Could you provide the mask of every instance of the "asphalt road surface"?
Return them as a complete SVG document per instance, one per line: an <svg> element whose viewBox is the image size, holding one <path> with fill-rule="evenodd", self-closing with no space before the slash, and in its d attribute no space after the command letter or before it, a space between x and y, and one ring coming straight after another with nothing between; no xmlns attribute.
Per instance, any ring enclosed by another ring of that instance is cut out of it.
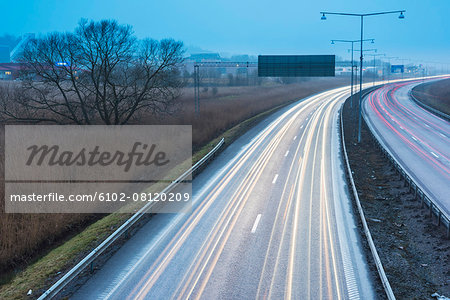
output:
<svg viewBox="0 0 450 300"><path fill-rule="evenodd" d="M450 123L426 110L414 102L410 97L409 93L414 86L421 83L421 81L390 84L369 94L365 100L363 108L366 120L368 124L401 165L440 208L449 216L450 208Z"/></svg>
<svg viewBox="0 0 450 300"><path fill-rule="evenodd" d="M193 182L193 209L189 214L157 214L141 230L122 246L94 276L73 295L73 299L371 299L375 297L352 209L339 149L338 110L349 93L349 88L340 88L309 97L285 108L261 122L221 153Z"/></svg>

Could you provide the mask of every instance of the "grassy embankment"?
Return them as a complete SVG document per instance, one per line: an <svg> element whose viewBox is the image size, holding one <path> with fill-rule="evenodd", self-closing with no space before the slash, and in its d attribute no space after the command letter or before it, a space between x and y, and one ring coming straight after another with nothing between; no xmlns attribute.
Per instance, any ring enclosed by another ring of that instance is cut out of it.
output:
<svg viewBox="0 0 450 300"><path fill-rule="evenodd" d="M431 107L448 115L450 115L450 79L445 79L429 83L427 83L416 86L413 90L413 94L418 100L427 105Z"/></svg>

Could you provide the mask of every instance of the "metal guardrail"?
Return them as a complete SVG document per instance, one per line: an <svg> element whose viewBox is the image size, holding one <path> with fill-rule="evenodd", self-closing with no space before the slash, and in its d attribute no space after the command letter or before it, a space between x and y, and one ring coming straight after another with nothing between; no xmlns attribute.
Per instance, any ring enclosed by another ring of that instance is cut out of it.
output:
<svg viewBox="0 0 450 300"><path fill-rule="evenodd" d="M370 250L372 254L379 276L382 283L387 296L389 300L394 300L396 299L384 270L383 266L378 254L365 218L364 212L361 205L356 187L354 183L352 172L350 166L346 148L345 141L342 112L345 102L340 109L341 145L343 154L346 166L347 174L349 179L353 194L360 217ZM368 92L366 89L365 95L373 90L371 87Z"/></svg>
<svg viewBox="0 0 450 300"><path fill-rule="evenodd" d="M427 110L441 118L446 119L444 120L450 121L450 115L444 113L427 105L418 99L414 96L413 88L409 93L409 95L413 100L417 104Z"/></svg>
<svg viewBox="0 0 450 300"><path fill-rule="evenodd" d="M375 129L363 118L363 119L369 130L371 134L372 138L385 157L389 160L396 170L399 175L404 179L405 183L409 188L409 192L414 192L415 199L421 201L421 207L427 206L429 209L429 214L431 218L434 214L437 219L437 224L438 226L442 225L447 228L446 237L450 239L450 218L439 204L432 200L432 197L419 186L408 171L406 171L382 141Z"/></svg>
<svg viewBox="0 0 450 300"><path fill-rule="evenodd" d="M151 209L155 202L150 202L135 213L99 245L85 257L75 266L71 269L44 293L37 300L49 299L53 298L86 268L93 263L95 259L99 257L106 249L125 233L146 213ZM222 138L218 144L192 167L175 180L170 183L161 193L166 193L170 191L189 176L192 175L202 167L205 163L211 159L224 144L224 138Z"/></svg>

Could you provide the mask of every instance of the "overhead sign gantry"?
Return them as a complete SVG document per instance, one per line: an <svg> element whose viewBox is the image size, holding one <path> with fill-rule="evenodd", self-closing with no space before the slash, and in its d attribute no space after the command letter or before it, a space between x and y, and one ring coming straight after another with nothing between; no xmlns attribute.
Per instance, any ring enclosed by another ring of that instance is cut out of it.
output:
<svg viewBox="0 0 450 300"><path fill-rule="evenodd" d="M261 77L326 77L335 76L335 55L258 55L258 76Z"/></svg>

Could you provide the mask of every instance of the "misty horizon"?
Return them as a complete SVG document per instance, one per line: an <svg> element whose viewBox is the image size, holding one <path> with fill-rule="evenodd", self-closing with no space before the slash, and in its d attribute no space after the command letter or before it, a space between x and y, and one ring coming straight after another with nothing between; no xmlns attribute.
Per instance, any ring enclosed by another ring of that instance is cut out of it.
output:
<svg viewBox="0 0 450 300"><path fill-rule="evenodd" d="M248 1L244 3L233 1L225 3L212 3L203 0L194 2L179 0L163 3L150 3L140 0L128 1L124 3L110 0L106 6L106 1L79 1L76 5L50 0L37 2L29 0L0 4L2 11L8 12L4 18L0 20L0 35L9 34L17 36L32 32L38 35L56 31L72 31L82 18L95 20L106 19L114 19L123 24L130 24L139 38L149 37L154 39L171 38L182 41L189 53L212 52L219 53L225 57L243 54L253 55L276 54L335 54L345 60L349 59L350 55L347 44L330 44L331 39L359 40L359 17L328 16L326 21L321 20L320 10L331 11L361 13L406 9L405 19L400 20L396 14L365 18L364 37L375 39L374 48L388 56L397 56L407 62L450 64L450 40L446 37L450 36L450 25L444 13L450 11L450 2L441 0L432 2L400 0L395 2L383 0L372 1L359 8L356 0L335 3L329 0L318 3L287 1L274 5L268 1ZM195 48L201 51L188 51Z"/></svg>

